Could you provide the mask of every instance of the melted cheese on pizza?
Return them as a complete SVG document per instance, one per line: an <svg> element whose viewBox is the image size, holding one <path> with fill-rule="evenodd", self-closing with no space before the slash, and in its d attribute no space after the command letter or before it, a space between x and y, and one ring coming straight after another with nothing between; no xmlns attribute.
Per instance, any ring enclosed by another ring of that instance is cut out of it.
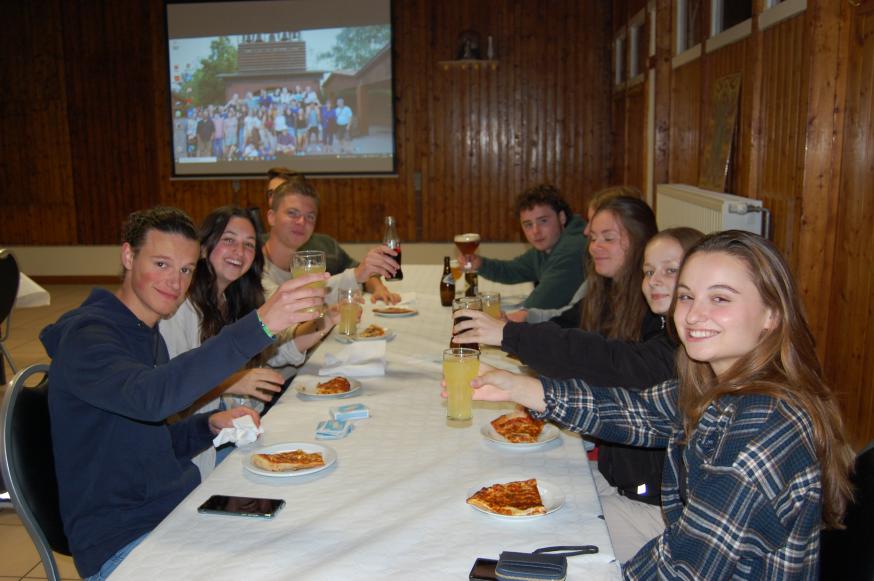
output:
<svg viewBox="0 0 874 581"><path fill-rule="evenodd" d="M324 459L321 453L308 453L299 449L271 454L255 454L252 461L255 466L266 470L278 472L281 471L293 471L324 466Z"/></svg>
<svg viewBox="0 0 874 581"><path fill-rule="evenodd" d="M350 392L351 386L350 381L343 377L336 377L325 382L319 383L316 387L316 393L320 395L330 395Z"/></svg>
<svg viewBox="0 0 874 581"><path fill-rule="evenodd" d="M512 443L536 443L544 424L543 420L536 420L529 415L527 411L518 410L514 412L505 414L491 421L491 424L497 433Z"/></svg>
<svg viewBox="0 0 874 581"><path fill-rule="evenodd" d="M499 483L483 488L467 499L467 503L477 506L487 511L502 515L515 516L524 516L540 514L545 514L546 510L539 492L536 479L530 479L523 481L515 481L507 483Z"/></svg>
<svg viewBox="0 0 874 581"><path fill-rule="evenodd" d="M371 337L377 337L385 335L385 329L375 324L371 324L363 331L358 336L366 338Z"/></svg>

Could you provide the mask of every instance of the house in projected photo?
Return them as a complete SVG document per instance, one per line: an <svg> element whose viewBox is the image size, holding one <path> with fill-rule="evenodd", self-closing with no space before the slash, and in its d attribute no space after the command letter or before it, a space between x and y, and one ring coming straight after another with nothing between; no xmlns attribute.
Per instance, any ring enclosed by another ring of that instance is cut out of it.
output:
<svg viewBox="0 0 874 581"><path fill-rule="evenodd" d="M235 94L242 96L249 92L254 93L266 89L272 91L286 87L291 90L297 85L318 87L326 71L318 70L306 70L306 43L300 39L300 32L283 32L267 35L257 34L247 35L237 48L237 72L217 75L225 81L225 96L227 101Z"/></svg>
<svg viewBox="0 0 874 581"><path fill-rule="evenodd" d="M378 52L363 66L357 71L332 71L323 84L323 94L334 97L342 97L358 116L357 134L367 134L371 125L392 128L391 95L391 63L389 46L386 46Z"/></svg>

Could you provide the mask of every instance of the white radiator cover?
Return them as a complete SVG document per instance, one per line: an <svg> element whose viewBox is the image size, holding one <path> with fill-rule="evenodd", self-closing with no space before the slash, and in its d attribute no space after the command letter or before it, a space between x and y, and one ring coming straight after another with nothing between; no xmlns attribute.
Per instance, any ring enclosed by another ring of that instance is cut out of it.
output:
<svg viewBox="0 0 874 581"><path fill-rule="evenodd" d="M763 234L763 215L766 211L762 207L762 201L725 193L715 192L684 184L658 184L657 188L656 201L656 216L659 229L683 226L696 228L705 234L717 231L734 229Z"/></svg>

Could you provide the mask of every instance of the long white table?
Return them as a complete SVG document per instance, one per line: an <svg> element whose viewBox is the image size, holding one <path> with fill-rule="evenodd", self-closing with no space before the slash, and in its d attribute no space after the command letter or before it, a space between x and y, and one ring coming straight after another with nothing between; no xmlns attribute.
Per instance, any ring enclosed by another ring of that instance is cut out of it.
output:
<svg viewBox="0 0 874 581"><path fill-rule="evenodd" d="M264 418L265 433L255 447L287 442L317 442L334 448L339 460L330 468L307 476L276 478L254 475L243 467L251 450L236 450L151 533L117 570L112 579L342 579L347 580L410 579L422 580L465 579L476 557L496 558L502 550L530 551L543 546L589 544L600 546L599 554L568 558L568 579L617 579L619 574L586 457L578 437L563 432L559 440L541 449L519 451L486 441L479 429L511 406L476 402L470 427L450 427L445 417L445 403L440 399L441 352L448 344L450 309L440 306L437 292L440 269L434 266L405 265L405 280L388 284L391 289L417 292L418 316L407 318L375 318L367 306L362 324L377 322L397 333L387 345L387 376L361 379L361 397L336 400L305 401L297 396L295 386L322 367L325 354L344 347L331 336L317 350L280 402ZM523 521L484 515L465 503L470 489L491 482L532 478L548 481L564 493L565 505L551 514ZM282 498L288 505L272 520L197 514L197 507L213 494ZM349 403L363 403L371 409L372 418L358 421L352 434L341 440L314 440L317 422L329 418L329 407ZM483 282L483 290L501 290L506 297L524 294L530 286L509 287ZM514 362L493 351L484 353L484 361L511 368Z"/></svg>

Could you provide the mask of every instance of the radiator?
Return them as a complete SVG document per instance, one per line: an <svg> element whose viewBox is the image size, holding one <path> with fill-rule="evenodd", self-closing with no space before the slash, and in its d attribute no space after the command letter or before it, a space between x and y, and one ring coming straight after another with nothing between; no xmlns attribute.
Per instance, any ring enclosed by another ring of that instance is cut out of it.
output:
<svg viewBox="0 0 874 581"><path fill-rule="evenodd" d="M684 184L659 184L657 188L656 201L656 218L660 229L682 226L694 227L706 234L716 231L735 229L747 231L767 236L768 212L762 205L762 201L724 193L711 191Z"/></svg>

